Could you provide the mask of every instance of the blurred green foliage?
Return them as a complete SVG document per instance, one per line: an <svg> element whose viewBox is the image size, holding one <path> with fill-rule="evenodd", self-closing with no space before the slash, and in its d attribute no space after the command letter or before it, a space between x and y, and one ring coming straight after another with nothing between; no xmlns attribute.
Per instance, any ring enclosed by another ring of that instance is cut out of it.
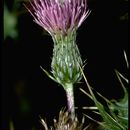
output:
<svg viewBox="0 0 130 130"><path fill-rule="evenodd" d="M128 20L128 11L126 12L121 16L120 15L120 20ZM128 5L128 0L125 0L123 1L127 2Z"/></svg>
<svg viewBox="0 0 130 130"><path fill-rule="evenodd" d="M18 36L17 25L17 17L13 11L11 12L9 11L6 5L4 5L4 39L8 37L15 38Z"/></svg>
<svg viewBox="0 0 130 130"><path fill-rule="evenodd" d="M14 130L14 127L13 122L14 121L10 120L10 130Z"/></svg>
<svg viewBox="0 0 130 130"><path fill-rule="evenodd" d="M126 13L120 17L120 20L128 20L128 12Z"/></svg>

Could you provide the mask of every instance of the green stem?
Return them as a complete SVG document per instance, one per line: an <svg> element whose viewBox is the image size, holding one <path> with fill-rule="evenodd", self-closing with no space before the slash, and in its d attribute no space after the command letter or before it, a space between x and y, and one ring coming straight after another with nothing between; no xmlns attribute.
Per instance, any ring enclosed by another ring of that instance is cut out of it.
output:
<svg viewBox="0 0 130 130"><path fill-rule="evenodd" d="M71 120L73 121L75 117L75 110L74 99L74 95L73 84L71 83L67 83L65 88L66 88L67 104L68 106L68 112L69 110Z"/></svg>

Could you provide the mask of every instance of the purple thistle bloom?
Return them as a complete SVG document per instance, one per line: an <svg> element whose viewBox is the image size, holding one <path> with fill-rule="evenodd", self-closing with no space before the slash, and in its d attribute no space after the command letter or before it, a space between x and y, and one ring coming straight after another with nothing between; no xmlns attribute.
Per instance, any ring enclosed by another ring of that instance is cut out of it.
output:
<svg viewBox="0 0 130 130"><path fill-rule="evenodd" d="M28 8L27 8L33 17L35 22L42 27L52 35L62 33L60 34L66 35L67 33L72 31L78 29L78 28L88 16L90 13L91 12L87 9L87 5L86 0L32 0L32 2L30 2L31 7L32 5L33 10L31 10Z"/></svg>
<svg viewBox="0 0 130 130"><path fill-rule="evenodd" d="M34 21L48 32L52 36L54 44L53 55L51 66L52 68L52 72L53 76L51 76L48 72L44 71L49 77L61 85L62 85L66 92L68 105L68 109L70 116L70 118L73 122L75 117L74 98L73 89L73 85L81 80L82 76L79 65L82 67L82 61L78 48L76 44L76 30L80 27L83 22L88 16L90 12L87 5L87 0L33 0L29 3L31 7L31 8L27 7L28 10L34 18Z"/></svg>

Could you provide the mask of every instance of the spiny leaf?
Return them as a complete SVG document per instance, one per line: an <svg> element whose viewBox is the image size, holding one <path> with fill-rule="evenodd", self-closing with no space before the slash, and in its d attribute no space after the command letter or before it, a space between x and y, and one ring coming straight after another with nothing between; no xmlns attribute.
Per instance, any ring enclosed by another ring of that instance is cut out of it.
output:
<svg viewBox="0 0 130 130"><path fill-rule="evenodd" d="M42 66L39 67L44 71L46 75L54 81L57 82L55 78L49 74L46 70L42 68Z"/></svg>
<svg viewBox="0 0 130 130"><path fill-rule="evenodd" d="M110 110L111 115L106 112L106 110L105 110L103 105L97 100L93 92L91 87L88 82L86 77L81 67L80 67L82 74L88 87L89 91L91 95L87 94L88 97L89 95L90 99L91 97L97 107L103 119L104 123L103 123L106 128L107 125L108 130L111 130L109 129L114 130L120 130L121 129L125 130L125 127L124 127L119 123L118 118L113 111ZM108 103L108 100L107 101Z"/></svg>

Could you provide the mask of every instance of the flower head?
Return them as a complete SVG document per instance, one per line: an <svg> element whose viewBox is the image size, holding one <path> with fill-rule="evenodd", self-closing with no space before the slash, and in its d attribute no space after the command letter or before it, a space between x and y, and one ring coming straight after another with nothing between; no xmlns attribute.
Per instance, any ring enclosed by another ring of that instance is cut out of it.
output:
<svg viewBox="0 0 130 130"><path fill-rule="evenodd" d="M29 11L34 18L34 21L39 25L42 27L52 35L52 34L56 34L59 33L63 34L63 35L68 33L69 32L75 30L73 29L78 29L78 28L83 22L86 19L90 12L87 8L87 5L86 0L32 0L30 3L31 7L32 5L33 10L31 10L28 8Z"/></svg>

